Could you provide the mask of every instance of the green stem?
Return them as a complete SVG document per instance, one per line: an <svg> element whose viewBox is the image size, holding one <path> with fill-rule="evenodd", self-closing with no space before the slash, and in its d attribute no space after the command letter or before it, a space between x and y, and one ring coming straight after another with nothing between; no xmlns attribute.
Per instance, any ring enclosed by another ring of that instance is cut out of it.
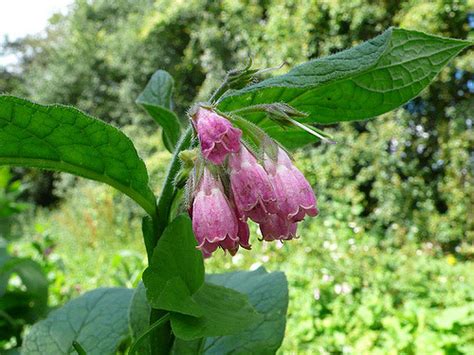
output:
<svg viewBox="0 0 474 355"><path fill-rule="evenodd" d="M192 127L188 127L181 137L174 152L172 160L169 166L166 178L158 202L157 215L154 221L155 229L155 239L153 245L155 247L157 243L167 225L168 225L171 208L177 190L174 184L174 180L180 169L179 153L184 150L190 147L192 134Z"/></svg>
<svg viewBox="0 0 474 355"><path fill-rule="evenodd" d="M76 351L78 355L87 355L86 351L84 349L77 341L73 341L72 344L73 347Z"/></svg>
<svg viewBox="0 0 474 355"><path fill-rule="evenodd" d="M150 332L157 328L161 326L170 319L170 313L166 313L149 327L147 330L142 333L132 345L129 351L128 355L132 355L136 353L140 344L142 343L144 339L148 336Z"/></svg>
<svg viewBox="0 0 474 355"><path fill-rule="evenodd" d="M210 102L214 102L218 100L225 92L229 90L230 86L229 87L229 82L227 76L226 79L224 81L216 90L212 95L209 101Z"/></svg>
<svg viewBox="0 0 474 355"><path fill-rule="evenodd" d="M147 254L151 256L163 232L168 225L172 204L177 192L174 182L176 176L180 169L179 152L190 147L192 135L192 127L190 126L182 135L177 145L171 162L169 166L167 174L157 206L157 212L154 216L153 221L153 228L154 230L153 239L146 242ZM161 327L151 329L151 336L150 341L152 354L157 355L169 354L171 348L174 340L169 320L165 318L165 324ZM166 315L165 311L152 308L150 316L150 324L154 324Z"/></svg>

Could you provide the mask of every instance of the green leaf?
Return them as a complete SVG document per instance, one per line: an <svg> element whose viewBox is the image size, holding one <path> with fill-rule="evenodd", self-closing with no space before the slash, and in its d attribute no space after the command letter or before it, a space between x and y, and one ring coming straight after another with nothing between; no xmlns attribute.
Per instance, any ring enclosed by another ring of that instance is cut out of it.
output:
<svg viewBox="0 0 474 355"><path fill-rule="evenodd" d="M172 108L172 96L174 85L174 81L170 74L163 70L158 70L153 75L144 90L139 96L136 101L139 104L144 107L149 114L163 129L163 140L168 151L173 152L181 133L181 127L179 119L173 111Z"/></svg>
<svg viewBox="0 0 474 355"><path fill-rule="evenodd" d="M129 334L127 314L133 291L125 288L100 288L87 293L69 302L62 307L50 313L46 319L35 324L26 335L22 348L22 353L26 355L35 354L69 354L73 349L72 344L75 340L89 355L100 354L114 354L118 346Z"/></svg>
<svg viewBox="0 0 474 355"><path fill-rule="evenodd" d="M132 336L132 340L135 341L149 326L151 308L147 301L146 294L146 290L142 282L140 282L136 289L135 289L131 300L128 314L129 324L131 330ZM137 349L140 354L151 354L150 343L145 341Z"/></svg>
<svg viewBox="0 0 474 355"><path fill-rule="evenodd" d="M248 295L250 302L260 314L263 314L263 319L252 327L242 333L225 337L207 338L204 347L206 349L206 354L219 354L232 352L234 354L274 354L281 344L285 333L286 317L288 302L288 287L285 275L281 272L268 273L263 267L251 272L240 271L231 273L208 275L207 281L230 288Z"/></svg>
<svg viewBox="0 0 474 355"><path fill-rule="evenodd" d="M226 336L205 338L202 345L197 341L184 341L180 339L176 340L173 350L175 354L183 353L190 349L204 349L203 354L274 354L280 346L285 333L286 315L288 303L288 286L284 274L280 272L267 273L263 267L251 272L242 271L229 273L207 275L206 280L212 283L230 288L243 293L249 297L249 301L259 313L263 315L263 319L255 324L250 328L240 333Z"/></svg>
<svg viewBox="0 0 474 355"><path fill-rule="evenodd" d="M0 165L17 165L63 171L109 184L131 197L151 215L155 215L156 203L154 195L148 184L148 176L146 168L143 162L139 157L131 141L119 130L74 108L58 105L45 106L33 103L26 100L9 96L0 96Z"/></svg>
<svg viewBox="0 0 474 355"><path fill-rule="evenodd" d="M216 336L233 334L242 332L253 325L262 321L262 316L256 312L249 302L247 296L231 289L207 283L204 283L202 287L193 295L193 300L200 306L203 311L203 316L199 317L194 317L178 313L171 313L171 324L174 334L178 337L185 340L191 340L211 336Z"/></svg>
<svg viewBox="0 0 474 355"><path fill-rule="evenodd" d="M196 249L197 244L193 232L190 218L184 214L175 218L164 231L154 251L150 265L143 274L143 281L147 290L147 298L153 308L182 313L197 316L203 315L201 309L191 297L201 286L204 281L204 267L202 253Z"/></svg>
<svg viewBox="0 0 474 355"><path fill-rule="evenodd" d="M227 112L259 104L283 102L309 115L302 122L327 124L345 121L368 119L394 109L418 95L433 79L446 64L463 49L471 45L471 42L434 36L419 32L395 28L390 28L382 34L369 41L352 48L330 56L310 61L292 69L287 74L268 79L240 90L230 92L221 99L218 105L219 110ZM299 132L295 129L284 130L260 113L250 113L243 116L264 128L270 136L284 143L291 141L287 146L300 146L313 140L309 134Z"/></svg>

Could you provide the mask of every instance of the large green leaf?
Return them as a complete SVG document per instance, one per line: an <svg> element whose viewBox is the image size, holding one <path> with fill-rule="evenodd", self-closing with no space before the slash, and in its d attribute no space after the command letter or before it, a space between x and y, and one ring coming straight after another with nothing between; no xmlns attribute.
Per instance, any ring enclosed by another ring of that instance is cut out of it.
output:
<svg viewBox="0 0 474 355"><path fill-rule="evenodd" d="M309 115L302 122L327 124L343 121L357 120L370 118L392 110L418 95L450 60L462 50L472 44L471 42L434 36L419 32L395 28L390 28L382 34L369 41L355 47L327 57L310 61L294 68L284 75L278 76L227 94L219 101L218 109L227 112L254 105L281 102L286 103ZM293 129L285 131L279 128L262 114L243 114L249 119L257 123L269 132L274 138L283 142L291 140L290 146L302 145L311 141L310 136Z"/></svg>
<svg viewBox="0 0 474 355"><path fill-rule="evenodd" d="M206 338L201 341L184 341L178 338L174 345L173 354L185 353L191 349L202 349L203 354L274 354L280 346L284 336L286 320L286 314L288 303L288 288L285 276L280 272L267 273L263 267L251 272L242 271L229 273L207 275L206 280L212 283L230 288L243 293L249 297L249 301L259 313L263 315L263 319L243 332L232 335Z"/></svg>
<svg viewBox="0 0 474 355"><path fill-rule="evenodd" d="M286 317L288 302L288 287L285 275L281 272L267 273L264 268L260 268L252 272L247 272L243 271L221 274L208 275L207 281L230 288L248 295L250 302L259 313L263 314L263 319L252 327L242 333L223 337L207 338L205 344L206 354L220 354L232 352L234 354L274 354L281 344L285 333Z"/></svg>
<svg viewBox="0 0 474 355"><path fill-rule="evenodd" d="M139 157L131 141L119 130L74 108L58 105L45 106L33 103L26 100L9 96L0 96L0 164L26 166L63 171L91 179L104 182L114 187L128 195L143 207L152 216L157 208L154 195L148 184L148 176L146 168L143 162Z"/></svg>
<svg viewBox="0 0 474 355"><path fill-rule="evenodd" d="M202 285L204 281L204 267L202 253L196 249L197 244L193 232L190 218L185 215L180 215L169 224L163 233L154 251L150 265L143 274L143 279L147 292L147 297L153 308L183 313L196 316L202 316L202 310L191 297Z"/></svg>
<svg viewBox="0 0 474 355"><path fill-rule="evenodd" d="M89 355L100 354L114 354L118 346L129 334L127 313L133 291L125 288L103 288L91 291L69 302L62 307L54 311L45 319L35 324L26 335L22 348L22 353L26 355L33 354L71 354L73 341L78 342Z"/></svg>
<svg viewBox="0 0 474 355"><path fill-rule="evenodd" d="M150 115L163 129L163 140L166 147L172 153L179 139L181 127L179 119L172 110L172 97L174 82L170 74L163 70L158 70L153 75L144 90L139 96L136 101L139 104L143 106Z"/></svg>
<svg viewBox="0 0 474 355"><path fill-rule="evenodd" d="M258 314L249 302L247 295L241 293L228 288L207 283L204 283L200 289L193 295L193 299L200 307L203 311L202 317L194 317L179 313L171 313L171 324L174 334L178 337L185 340L191 340L211 336L218 336L239 333L262 321L262 315Z"/></svg>

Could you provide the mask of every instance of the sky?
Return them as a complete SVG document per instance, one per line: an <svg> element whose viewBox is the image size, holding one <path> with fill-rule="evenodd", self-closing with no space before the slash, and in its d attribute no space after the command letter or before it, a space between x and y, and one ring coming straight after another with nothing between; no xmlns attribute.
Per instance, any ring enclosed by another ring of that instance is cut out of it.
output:
<svg viewBox="0 0 474 355"><path fill-rule="evenodd" d="M47 25L49 17L56 12L65 12L68 6L74 0L0 0L0 41L7 35L11 40L30 34L35 34L41 32ZM16 58L8 57L0 58L0 65L6 65L14 62Z"/></svg>

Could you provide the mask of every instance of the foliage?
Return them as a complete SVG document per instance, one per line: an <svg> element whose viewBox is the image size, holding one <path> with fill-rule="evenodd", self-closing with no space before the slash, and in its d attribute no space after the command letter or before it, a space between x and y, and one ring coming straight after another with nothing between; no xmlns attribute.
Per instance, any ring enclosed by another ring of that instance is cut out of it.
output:
<svg viewBox="0 0 474 355"><path fill-rule="evenodd" d="M0 224L1 228L0 235L0 348L18 346L22 344L22 334L26 326L37 321L47 313L48 307L48 281L42 266L30 258L12 255L8 243L13 237L10 228L11 221L15 216L30 206L17 201L21 190L21 181L13 181L9 168L3 166L0 170Z"/></svg>
<svg viewBox="0 0 474 355"><path fill-rule="evenodd" d="M189 224L181 217L174 218L177 212L175 207L182 195L180 192L181 186L175 184L180 165L178 158L180 151L191 147L193 143L190 129L186 130L178 140L170 134L170 128L163 119L163 113L175 123L180 124L173 114L169 114L172 108L168 98L171 93L171 85L165 94L150 98L145 90L146 100L140 100L147 110L164 128L165 144L169 150L177 143L162 189L162 193L156 204L154 195L148 184L149 179L148 174L133 145L125 136L110 126L88 116L77 110L58 106L47 107L9 96L0 96L0 134L4 143L0 150L0 163L56 169L108 183L131 197L143 208L148 215L143 221L143 233L149 264L144 280L148 299L151 306L148 328L134 338L133 348L145 339L150 341L150 347L145 345L142 349L150 349L152 353L165 353L170 350L175 336L177 345L182 341L196 340L200 346L206 345L209 337L235 336L244 331L248 330L264 316L265 310L256 310L258 304L249 303L249 297L254 293L251 289L246 296L244 290L235 290L205 282L203 267L192 267L202 263L201 255L194 250L195 244L182 239L183 244L170 242L171 238L192 236ZM305 118L303 123L333 123L360 118L366 119L375 114L381 114L416 96L454 55L471 43L469 42L437 37L407 30L391 29L373 40L347 51L304 64L284 75L276 76L245 88L237 87L230 89L238 89L224 95L217 103L221 111L232 119L232 115L243 116L257 124L254 128L243 131L245 136L262 129L272 136L277 136L280 141L290 147L296 147L302 144L299 136L290 134L278 125L269 126L264 123L276 118L264 110L265 117L260 110L264 104L263 109L274 108L284 102L291 105L286 108ZM197 57L195 50L199 50L186 28L200 29L199 15L205 12L221 14L226 2L209 5L203 1L194 1L174 7L166 7L167 1L153 2L144 0L133 5L127 0L119 1L115 5L99 0L94 2L78 1L73 11L74 16L56 17L50 33L41 45L49 50L37 52L31 62L24 61L23 73L39 74L44 75L44 70L53 69L44 84L39 80L34 80L30 89L18 88L29 92L38 97L42 95L60 96L60 101L70 94L70 102L79 97L78 88L85 97L90 94L88 104L105 98L103 107L106 120L117 120L119 115L114 114L113 100L99 92L98 95L87 80L100 73L98 82L108 82L104 87L112 87L112 92L116 97L118 85L114 87L113 83L125 84L128 80L141 72L130 69L131 76L121 76L118 66L109 65L115 61L99 53L97 62L97 55L91 46L98 40L100 44L108 35L108 29L114 35L119 34L118 40L112 43L123 45L121 39L128 38L131 45L122 54L135 56L138 46L143 45L146 49L150 34L157 32L161 34L175 35L185 43L175 43L184 54L185 60ZM365 311L359 307L360 314L351 313L350 303L360 295L359 303L370 299L370 295L363 292L367 284L364 272L367 267L366 263L352 265L352 261L345 265L341 261L333 244L329 244L329 256L348 268L356 270L357 274L345 273L353 277L353 281L334 285L335 294L351 294L348 304L339 304L334 301L338 297L329 297L329 305L327 309L311 308L316 320L313 325L313 332L317 332L318 321L326 322L330 326L323 329L334 328L335 337L328 343L321 342L324 350L331 351L346 351L347 344L357 350L370 349L376 351L380 345L384 347L399 347L399 351L416 351L419 345L427 343L435 351L441 350L462 352L468 350L464 345L471 342L472 309L461 304L431 304L427 306L435 311L441 306L446 308L445 312L426 323L416 315L416 322L408 326L403 322L386 316L383 312L393 308L395 313L402 307L398 306L411 295L423 295L427 290L417 288L416 280L407 282L415 286L414 290L397 289L396 284L391 278L395 274L393 265L398 266L393 260L386 264L376 256L367 255L370 266L381 265L386 269L391 271L386 278L382 270L377 270L374 284L376 289L389 296L382 299L385 307L381 307L377 298L374 310ZM55 343L47 337L37 336L43 332L55 334L56 319L70 313L75 317L81 302L88 303L88 297L97 290L83 296L50 314L47 319L34 326L28 335L24 349L26 353L45 350L50 345L54 346L59 345L64 353L74 347L78 349L83 346L93 349L95 337L87 335L82 339L80 333L66 336L61 332L66 328L60 327L61 343ZM270 35L267 45L291 43L270 37L273 35L285 35L292 31L282 31L279 23L271 21L280 18L282 13L296 14L310 17L312 6L293 6L292 2L285 4L275 1L268 4L249 6L249 11L255 11L263 20L255 26L249 25L248 29L256 29L263 24L270 24L263 32ZM385 193L381 190L377 190L379 175L371 178L369 173L369 179L358 185L351 185L356 189L354 196L369 196L352 202L358 204L353 212L357 217L356 222L350 221L349 227L356 229L358 220L376 213L377 209L372 209L376 203L383 213ZM437 138L447 130L443 130L428 120L426 130L415 125L415 131L423 133L429 130L436 139L430 141L430 150L427 156L423 155L425 146L415 151L423 157L419 161L419 166L423 166L438 153L437 143L443 141ZM424 109L442 117L446 114L442 109L446 101L440 99L429 101L422 97L406 107L411 114L424 116ZM410 192L406 201L412 214L408 216L417 237L417 226L427 226L433 228L429 223L429 214L417 215L416 206L420 201ZM433 205L440 216L440 222L433 224L435 228L447 224L442 220L447 209L449 196L438 197L433 186L428 186L426 196L436 196ZM208 82L202 82L203 75L195 75L184 81L178 76L177 82L192 85L198 81L202 86L199 96L206 97L213 85L213 76L220 70L209 70ZM365 166L361 158L373 152L362 149L357 161L353 166L349 166L348 176L364 179L363 169L367 167L369 172L372 166ZM397 220L389 215L386 220L376 219L374 223L368 217L367 230L377 229L398 228ZM122 328L114 332L113 341L101 350L111 352L117 349L121 339L128 336L128 329ZM111 331L109 316L94 318L91 334L104 330ZM44 89L44 85L48 86L55 82L64 82L66 78L70 78L70 90L62 91ZM215 33L228 34L246 27L240 22L236 24L223 20L225 29L229 29L229 33L220 30ZM365 131L370 129L372 123L361 123L348 128L355 130L356 136L363 137ZM464 93L459 93L457 100L453 104L455 115L459 115L458 109L469 103L466 99ZM382 332L374 334L369 330L378 330L382 325L389 333L394 332L396 341L387 343ZM281 334L276 340L269 337L263 340L263 344L255 343L255 347L278 346L281 340ZM368 329L362 334L351 330L358 318L362 322L366 321ZM338 330L341 326L339 320L344 313L349 316L348 329L341 335ZM461 205L460 212L449 213L448 225L463 220ZM177 95L176 102L192 101L192 95L186 89ZM225 46L216 51L221 55L222 61L233 62L226 55L234 50ZM402 15L404 10L400 5L387 3L390 16L397 11ZM226 339L221 343L224 352L235 350L233 341ZM124 31L117 26L121 24L120 19L133 23L133 31ZM162 263L166 260L178 260L183 253L186 260L182 270L172 262ZM445 179L444 170L432 180L436 184L441 180L452 187L451 179ZM353 5L344 5L334 12L339 16L344 9L349 14L354 11ZM326 10L336 10L316 1L314 5L322 15ZM344 233L344 213L343 217L334 221L340 233ZM376 313L383 320L379 323L371 323L369 313ZM275 323L272 330L266 330L263 335L281 331L281 323ZM448 232L447 239L451 246L457 246L460 242L460 238L454 239ZM328 181L329 193L322 198L330 201L339 197L335 192L331 197L331 187ZM167 53L169 47L172 53L176 48L168 46L168 40L161 44L162 52ZM77 64L77 70L69 72L62 63ZM316 28L301 26L305 35L311 34ZM314 296L318 301L321 297L322 286L314 290ZM443 86L434 84L432 91L443 94ZM396 150L389 149L390 154L385 157L389 161L396 157ZM399 111L399 118L412 123L404 111ZM436 343L431 340L434 332L443 333ZM428 179L429 174L435 169L432 164L432 171L427 170L421 171L423 178ZM131 95L126 95L126 99L121 101L128 110ZM392 244L377 240L377 243L390 250ZM403 311L401 318L412 320L414 316ZM88 71L88 67L96 65L101 69L95 73ZM91 143L80 139L82 132L86 132ZM58 46L48 47L54 40L56 34L59 39ZM367 106L366 102L377 102L377 98L382 100L376 106ZM108 306L106 301L99 313L107 313ZM72 48L74 53L72 57L81 62L68 61ZM328 20L323 15L315 23L320 24ZM246 45L253 38L250 34L241 44ZM332 222L329 218L327 232L332 233ZM452 10L467 11L465 4ZM243 10L234 4L229 12ZM123 301L120 307L122 311L131 299ZM368 240L362 238L365 247L376 238ZM461 296L468 302L473 297L469 294ZM239 19L256 20L250 16L240 16ZM145 9L155 9L159 10L151 15ZM279 115L286 121L287 110ZM198 33L194 39L203 40L202 34ZM325 265L331 265L330 261L322 257ZM417 161L408 154L408 162ZM443 184L434 186L442 192ZM116 143L120 149L110 146L111 142ZM378 276L382 279L381 285L376 284ZM117 17L105 17L110 13L115 13ZM307 37L303 36L305 43L312 43ZM306 349L304 344L299 344L298 349ZM151 83L148 93L155 91ZM354 152L350 151L349 158L354 159ZM430 325L429 331L425 331L425 323ZM461 227L459 231L463 233L470 233ZM188 273L181 273L187 270L193 270L194 274ZM333 319L327 314L334 314L339 316ZM374 57L366 60L367 52ZM25 144L20 146L20 139L26 140ZM319 100L316 107L312 103L315 99ZM214 25L203 22L207 26L212 29ZM335 153L338 157L341 152L334 148ZM428 268L427 278L433 272ZM331 171L324 176L329 180ZM318 335L312 335L311 340L317 339ZM451 32L452 28L443 28L447 32ZM385 142L382 138L380 143L383 148ZM312 249L307 247L304 251L308 253ZM251 274L245 274L247 279L251 279ZM377 6L373 6L374 13L377 13ZM299 265L299 271L307 265ZM339 74L349 71L351 75ZM178 111L182 113L183 107L178 107ZM445 5L441 1L434 5ZM280 54L286 52L279 47ZM390 136L390 142L394 143L394 138ZM461 162L455 160L454 167ZM406 174L401 180L410 178ZM464 185L462 180L456 187ZM398 190L393 194L399 198ZM144 14L145 22L140 22ZM317 270L325 272L325 267ZM233 278L232 274L223 277ZM311 337L305 334L302 339ZM312 348L312 342L308 349L319 350ZM335 117L334 112L342 114ZM195 67L198 72L203 68ZM160 81L170 84L169 80ZM444 236L441 232L440 243ZM361 35L359 39L368 39ZM160 52L164 59L168 57ZM49 65L55 61L58 65ZM326 101L335 101L330 105ZM131 296L130 290L124 290ZM79 52L81 57L74 57ZM39 149L33 147L35 142ZM390 177L397 178L396 173ZM231 46L236 43L230 40ZM64 116L67 122L63 125ZM274 289L280 286L273 284ZM354 97L353 102L347 100ZM324 107L332 109L324 111ZM108 64L102 66L102 61ZM94 21L87 21L90 17ZM318 113L322 115L318 120ZM238 318L238 322L231 321ZM291 11L282 11L287 8ZM416 182L421 187L422 183ZM351 247L356 244L351 242Z"/></svg>
<svg viewBox="0 0 474 355"><path fill-rule="evenodd" d="M362 132L352 126L345 126L338 131L332 132L337 145L317 147L314 151L299 156L303 161L302 168L307 173L319 194L319 202L328 207L322 216L334 216L343 223L354 223L364 230L385 236L380 242L401 245L410 240L431 241L442 246L448 251L453 252L462 242L469 243L473 240L472 216L470 212L472 189L473 171L466 166L472 141L471 131L466 129L466 118L464 113L450 113L451 121L445 126L443 136L436 137L440 144L431 168L420 172L419 167L428 157L428 144L432 134L424 131L423 126L414 124L407 113L399 112L393 120L372 121L365 126ZM471 103L460 107L461 112L468 112L473 107ZM420 154L411 155L414 147ZM433 175L432 171L440 172L441 176ZM418 138L413 141L413 134ZM367 151L369 145L373 148Z"/></svg>

